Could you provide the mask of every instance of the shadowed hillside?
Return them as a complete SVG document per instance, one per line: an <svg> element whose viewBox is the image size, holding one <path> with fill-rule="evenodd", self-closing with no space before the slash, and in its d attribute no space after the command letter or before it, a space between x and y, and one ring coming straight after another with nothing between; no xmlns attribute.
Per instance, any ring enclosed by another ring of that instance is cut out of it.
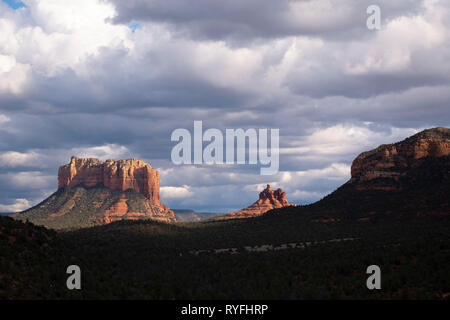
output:
<svg viewBox="0 0 450 320"><path fill-rule="evenodd" d="M313 215L315 219L321 219L325 221L332 221L336 219L358 219L362 220L379 219L388 216L399 218L414 218L422 216L437 216L450 214L450 129L444 128L436 128L423 131L398 143L387 145L383 145L373 150L363 153L355 159L352 165L352 177L348 182L321 200L308 206L289 207L272 211L268 214L278 214L293 213Z"/></svg>

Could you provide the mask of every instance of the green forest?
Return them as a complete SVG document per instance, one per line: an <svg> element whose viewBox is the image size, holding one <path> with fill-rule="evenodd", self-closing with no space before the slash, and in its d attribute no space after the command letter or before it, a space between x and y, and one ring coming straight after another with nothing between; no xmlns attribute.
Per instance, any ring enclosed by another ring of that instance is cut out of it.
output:
<svg viewBox="0 0 450 320"><path fill-rule="evenodd" d="M269 214L258 218L239 220L168 224L151 221L122 221L103 226L57 233L44 228L2 217L0 221L0 298L5 299L272 299L449 299L450 285L450 225L448 217L423 218L412 220L386 219L374 221L343 220L329 223L313 222L308 214L287 213L282 216ZM66 267L73 264L80 266L82 274L82 289L70 291L66 287ZM366 268L373 264L381 266L382 290L368 290L366 286ZM287 243L303 243L304 247L256 252L246 251L244 246L281 245ZM210 251L194 254L193 250L209 250L223 248L237 248L235 254ZM329 241L352 237L351 241Z"/></svg>

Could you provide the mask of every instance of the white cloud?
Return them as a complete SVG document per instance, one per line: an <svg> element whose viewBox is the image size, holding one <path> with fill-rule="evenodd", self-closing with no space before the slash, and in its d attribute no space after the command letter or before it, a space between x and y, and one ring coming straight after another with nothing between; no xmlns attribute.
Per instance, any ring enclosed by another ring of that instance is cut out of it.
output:
<svg viewBox="0 0 450 320"><path fill-rule="evenodd" d="M14 56L12 56L0 55L0 74L10 72L16 64L16 61Z"/></svg>
<svg viewBox="0 0 450 320"><path fill-rule="evenodd" d="M295 175L298 179L291 179L295 181L308 179L313 180L319 178L325 178L331 180L336 180L336 179L340 180L344 178L350 178L349 174L350 172L350 166L346 164L340 163L333 163L328 167L321 169L312 169L304 171L292 172L290 173Z"/></svg>
<svg viewBox="0 0 450 320"><path fill-rule="evenodd" d="M97 158L104 161L108 159L116 160L137 157L133 155L127 147L115 144L105 144L107 145L66 149L46 149L44 150L34 149L23 152L9 151L0 153L0 166L15 168L16 167L43 168L48 168L57 167L69 161L71 156L75 156L85 158Z"/></svg>
<svg viewBox="0 0 450 320"><path fill-rule="evenodd" d="M185 185L181 187L172 187L170 186L162 187L160 189L161 198L164 202L164 199L172 199L185 198L191 196L192 192L191 194L190 187Z"/></svg>
<svg viewBox="0 0 450 320"><path fill-rule="evenodd" d="M115 144L105 144L107 145L84 148L74 148L67 152L78 157L89 158L98 158L104 161L108 159L118 160L126 158L132 158L131 152L127 147Z"/></svg>
<svg viewBox="0 0 450 320"><path fill-rule="evenodd" d="M4 205L0 204L0 212L8 213L12 213L19 212L23 211L31 207L30 202L26 199L16 199L15 203L8 205Z"/></svg>
<svg viewBox="0 0 450 320"><path fill-rule="evenodd" d="M5 91L17 94L21 92L22 87L26 84L27 80L28 73L30 70L30 66L25 64L17 63L15 56L11 55L5 55L1 54L1 47L0 49L0 92ZM0 22L0 31L1 29L1 20ZM1 45L1 38L0 43Z"/></svg>
<svg viewBox="0 0 450 320"><path fill-rule="evenodd" d="M311 169L299 171L283 171L274 176L270 177L270 181L268 180L263 183L249 184L243 186L242 188L250 199L256 200L259 193L266 188L266 184L270 184L273 189L280 188L285 190L289 201L293 203L308 203L319 200L325 195L333 191L339 186L347 181L350 177L350 166L343 163L334 163L321 169ZM232 196L238 198L238 194Z"/></svg>
<svg viewBox="0 0 450 320"><path fill-rule="evenodd" d="M23 153L11 151L0 154L0 166L13 167L26 166L33 167L37 165L39 166L41 165L40 161L40 156L37 152L33 151L27 153Z"/></svg>
<svg viewBox="0 0 450 320"><path fill-rule="evenodd" d="M35 189L35 190L42 189L48 189L55 185L56 190L56 176L44 174L38 171L31 171L29 172L17 172L4 174L0 175L1 182L9 185L13 188L24 190L28 190Z"/></svg>
<svg viewBox="0 0 450 320"><path fill-rule="evenodd" d="M12 120L8 117L2 114L0 114L0 124L2 124L10 121Z"/></svg>
<svg viewBox="0 0 450 320"><path fill-rule="evenodd" d="M299 160L303 159L305 160L313 158L320 159L325 159L331 157L351 155L362 151L366 149L371 149L381 144L395 142L403 139L417 132L417 129L409 128L393 128L389 131L374 131L370 129L371 124L367 122L366 126L359 126L351 124L340 124L326 128L314 130L310 135L296 139L291 137L291 142L289 146L280 148L280 154L294 156Z"/></svg>
<svg viewBox="0 0 450 320"><path fill-rule="evenodd" d="M0 54L15 58L9 62L9 65L17 63L32 67L34 71L50 76L69 68L77 71L79 64L91 56L98 55L101 48L106 47L121 47L128 48L131 44L128 38L132 32L126 26L114 25L108 22L115 14L114 7L104 1L96 0L82 0L74 2L50 0L43 1L37 0L28 0L26 13L22 12L7 16L2 19L0 13ZM28 19L24 19L24 15L28 15Z"/></svg>
<svg viewBox="0 0 450 320"><path fill-rule="evenodd" d="M327 193L317 192L312 192L300 190L296 190L293 192L291 192L289 196L293 201L291 199L291 203L297 201L301 204L305 204L305 199L307 199L309 203L312 200L318 200L324 197Z"/></svg>
<svg viewBox="0 0 450 320"><path fill-rule="evenodd" d="M424 16L400 17L388 22L386 26L380 31L376 35L372 42L363 42L359 43L360 48L354 47L356 53L361 53L359 57L353 54L352 62L347 62L347 72L351 74L365 74L385 72L394 73L392 72L408 71L413 61L413 55L419 51L431 49L435 50L448 39L446 34L447 30L441 25L440 20L436 15L436 7L431 7L429 13Z"/></svg>

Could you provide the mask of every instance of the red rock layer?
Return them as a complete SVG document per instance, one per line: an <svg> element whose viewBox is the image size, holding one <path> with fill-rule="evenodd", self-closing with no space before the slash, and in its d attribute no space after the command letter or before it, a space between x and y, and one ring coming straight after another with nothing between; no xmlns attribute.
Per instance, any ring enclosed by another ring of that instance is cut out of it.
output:
<svg viewBox="0 0 450 320"><path fill-rule="evenodd" d="M151 202L162 209L162 211L169 213L173 216L173 212L167 207L160 203L160 198L159 187L160 179L159 172L155 170L148 164L144 161L136 159L120 160L116 161L110 160L103 162L98 159L92 158L82 158L72 157L70 163L59 168L58 175L58 188L72 188L78 186L90 187L99 186L103 186L109 189L114 190L124 191L132 189L142 194ZM124 205L118 202L117 207L120 208ZM118 213L120 216L121 209ZM115 211L113 207L112 211Z"/></svg>
<svg viewBox="0 0 450 320"><path fill-rule="evenodd" d="M159 172L155 170L148 164L141 160L135 159L121 160L117 161L111 160L104 162L94 158L86 159L72 157L70 164L59 167L58 178L58 188L73 187L80 185L87 187L99 186L102 185L112 190L117 190L124 191L129 189L133 189L147 197L148 199L156 204L160 204L159 185L160 181Z"/></svg>
<svg viewBox="0 0 450 320"><path fill-rule="evenodd" d="M419 133L398 143L387 145L382 145L371 151L362 153L353 161L351 169L351 178L350 183L355 184L358 189L396 190L400 187L394 183L376 184L371 184L370 181L383 179L390 181L398 182L408 169L412 168L420 163L419 159L426 157L440 157L450 155L450 129L444 128L434 128Z"/></svg>
<svg viewBox="0 0 450 320"><path fill-rule="evenodd" d="M226 219L245 218L258 216L263 214L273 209L278 208L289 206L296 206L289 203L286 198L286 194L284 190L280 189L273 190L269 184L259 195L259 199L254 203L250 206L246 208L226 215L216 219Z"/></svg>

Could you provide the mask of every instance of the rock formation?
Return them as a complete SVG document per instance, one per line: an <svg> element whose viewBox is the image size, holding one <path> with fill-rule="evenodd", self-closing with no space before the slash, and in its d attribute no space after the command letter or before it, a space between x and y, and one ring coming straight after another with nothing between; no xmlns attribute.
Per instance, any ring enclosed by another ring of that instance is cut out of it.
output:
<svg viewBox="0 0 450 320"><path fill-rule="evenodd" d="M273 209L285 207L290 206L296 206L289 203L286 198L286 194L284 190L279 188L280 189L273 190L269 184L259 195L259 199L254 203L250 206L244 209L231 213L225 215L215 219L221 220L226 219L247 218L252 217L259 216Z"/></svg>
<svg viewBox="0 0 450 320"><path fill-rule="evenodd" d="M420 217L446 216L450 214L450 129L444 128L434 128L425 130L397 143L381 146L358 156L353 162L351 169L351 179L336 190L319 201L311 205L272 212L275 214L297 214L310 217L313 222L331 223L348 220L358 220L362 222L375 221L382 219L416 219Z"/></svg>
<svg viewBox="0 0 450 320"><path fill-rule="evenodd" d="M58 175L58 191L36 206L22 213L13 215L14 218L24 221L28 220L33 223L56 229L85 227L110 223L119 220L129 219L133 220L142 219L150 219L167 222L175 221L174 213L160 202L159 186L160 180L158 172L145 162L137 159L121 160L117 161L111 160L104 162L94 158L86 159L72 157L70 163L59 168Z"/></svg>
<svg viewBox="0 0 450 320"><path fill-rule="evenodd" d="M58 176L58 188L71 188L80 185L86 187L103 186L109 189L123 191L132 189L142 194L153 203L160 204L159 185L160 181L159 172L155 170L148 164L141 160L135 159L121 160L117 161L111 160L104 162L94 158L87 159L72 157L70 164L59 167Z"/></svg>
<svg viewBox="0 0 450 320"><path fill-rule="evenodd" d="M387 145L382 145L375 149L361 154L353 162L351 169L351 182L357 189L364 190L362 189L395 190L399 190L403 188L402 179L407 175L410 170L418 167L423 162L422 160L428 157L433 157L437 158L449 155L450 151L450 129L440 127L423 131L398 143Z"/></svg>

